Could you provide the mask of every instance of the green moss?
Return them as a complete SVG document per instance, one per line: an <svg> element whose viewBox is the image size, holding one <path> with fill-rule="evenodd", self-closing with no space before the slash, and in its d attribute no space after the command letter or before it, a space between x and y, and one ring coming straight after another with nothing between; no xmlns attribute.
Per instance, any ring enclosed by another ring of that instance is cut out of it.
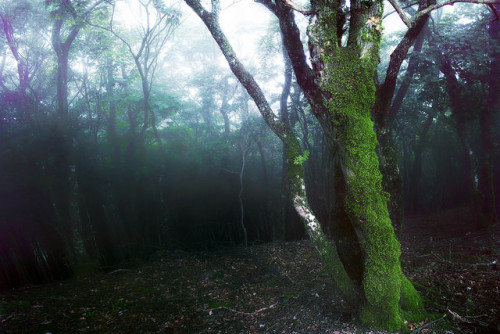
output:
<svg viewBox="0 0 500 334"><path fill-rule="evenodd" d="M305 150L303 155L299 155L294 158L293 163L296 165L301 165L308 159L310 152L307 150Z"/></svg>
<svg viewBox="0 0 500 334"><path fill-rule="evenodd" d="M383 324L383 328L392 332L397 331L403 329L402 325L403 321L399 314L398 310L392 309L384 309L374 308L374 306L368 306L363 308L360 314L360 317L363 324L371 329L381 327L381 324Z"/></svg>
<svg viewBox="0 0 500 334"><path fill-rule="evenodd" d="M332 47L333 43L326 45L322 57L325 67L322 82L322 88L330 98L325 103L328 109L334 116L334 123L338 130L336 139L343 149L343 170L347 184L346 211L362 234L363 247L366 255L363 282L365 297L365 304L360 315L363 323L374 328L382 328L394 331L404 329L404 317L408 316L406 312L413 314L421 314L423 310L422 300L411 284L402 273L399 260L401 251L392 226L387 207L388 194L382 189L382 176L376 151L377 140L370 111L375 101L375 90L374 77L377 64L380 40L380 31L370 25L361 29L363 42L345 47ZM323 43L334 36L335 31L324 25Z"/></svg>
<svg viewBox="0 0 500 334"><path fill-rule="evenodd" d="M402 273L400 262L401 248L391 223L387 206L388 194L382 189L382 176L376 151L377 140L370 111L375 102L376 87L374 81L381 38L381 22L382 5L379 0L367 5L364 19L357 21L356 25L350 27L349 38L346 47L338 46L336 26L330 22L336 22L336 3L318 3L319 10L318 25L311 30L314 43L320 43L321 55L324 66L321 79L321 87L326 97L325 105L332 115L334 125L337 130L335 138L341 148L342 168L347 183L346 210L351 220L362 234L362 240L365 257L363 280L365 303L360 314L363 323L373 328L383 328L393 331L405 329L404 320L418 318L425 313L422 300L412 285Z"/></svg>
<svg viewBox="0 0 500 334"><path fill-rule="evenodd" d="M402 275L401 280L402 284L401 285L401 307L406 310L415 314L425 315L425 312L422 299L418 292L415 289L413 285L406 277L407 276Z"/></svg>

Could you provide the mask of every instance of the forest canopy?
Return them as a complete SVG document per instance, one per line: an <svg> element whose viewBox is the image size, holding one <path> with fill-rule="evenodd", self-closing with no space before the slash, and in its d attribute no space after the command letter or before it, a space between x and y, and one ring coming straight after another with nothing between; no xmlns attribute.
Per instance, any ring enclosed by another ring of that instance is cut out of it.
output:
<svg viewBox="0 0 500 334"><path fill-rule="evenodd" d="M238 1L85 0L1 1L0 7L0 289L62 279L87 270L110 270L125 263L134 263L164 249L206 249L309 237L340 292L352 303L360 306L361 319L367 324L397 330L403 326L402 311L426 316L419 296L401 270L399 235L404 232L404 218L465 206L472 211L476 228L490 229L497 223L500 204L499 112L500 108L500 5L498 1L461 1L466 3L423 1L346 1L298 3L278 0Z"/></svg>

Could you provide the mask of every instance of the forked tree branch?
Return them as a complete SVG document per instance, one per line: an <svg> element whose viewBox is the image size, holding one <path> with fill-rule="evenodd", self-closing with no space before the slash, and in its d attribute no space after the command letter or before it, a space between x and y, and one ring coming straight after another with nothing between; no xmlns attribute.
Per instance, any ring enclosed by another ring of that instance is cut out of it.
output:
<svg viewBox="0 0 500 334"><path fill-rule="evenodd" d="M412 26L412 22L411 18L407 16L403 9L399 4L397 0L388 0L390 4L391 4L395 11L399 16L405 25L409 28Z"/></svg>
<svg viewBox="0 0 500 334"><path fill-rule="evenodd" d="M412 18L413 23L420 17L434 10L448 5L452 5L456 3L464 3L483 4L487 5L500 4L500 0L446 0L446 1L433 5L430 6L423 10L416 13Z"/></svg>
<svg viewBox="0 0 500 334"><path fill-rule="evenodd" d="M423 16L437 9L448 5L452 5L456 3L468 3L477 4L492 5L496 5L500 4L500 0L446 0L442 2L435 4L429 6L417 12L413 17L409 18L402 8L399 4L397 0L388 0L403 22L409 29L414 25L415 25L417 20Z"/></svg>
<svg viewBox="0 0 500 334"><path fill-rule="evenodd" d="M309 15L313 14L313 11L304 7L301 6L295 3L291 0L284 0L284 2L287 6L300 13L306 16Z"/></svg>

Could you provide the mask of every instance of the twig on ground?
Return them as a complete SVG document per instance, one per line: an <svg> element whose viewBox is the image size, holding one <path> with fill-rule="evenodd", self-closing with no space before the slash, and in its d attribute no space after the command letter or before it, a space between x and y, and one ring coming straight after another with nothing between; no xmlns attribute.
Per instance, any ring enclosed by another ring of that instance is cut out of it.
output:
<svg viewBox="0 0 500 334"><path fill-rule="evenodd" d="M454 262L447 260L446 260L434 253L429 254L432 255L440 261L455 266L465 266L474 267L485 266L490 267L495 264L496 264L496 260L493 261L488 263L470 263L458 262Z"/></svg>
<svg viewBox="0 0 500 334"><path fill-rule="evenodd" d="M223 306L218 307L214 308L208 310L210 315L211 315L211 312L218 309L225 309L235 313L244 315L249 316L254 316L263 311L274 308L279 303L275 303L267 307L262 308L249 313L240 311L230 308Z"/></svg>
<svg viewBox="0 0 500 334"><path fill-rule="evenodd" d="M446 314L442 317L429 322L426 324L422 326L417 328L411 332L410 333L410 334L414 334L418 333L424 329L431 326L432 325L442 320L446 317Z"/></svg>
<svg viewBox="0 0 500 334"><path fill-rule="evenodd" d="M448 310L448 311L452 316L454 320L456 320L467 323L471 323L471 321L465 317L463 317L459 315L455 312L454 312L449 309Z"/></svg>
<svg viewBox="0 0 500 334"><path fill-rule="evenodd" d="M117 269L115 270L110 272L109 274L113 274L121 272L127 272L132 270L129 269Z"/></svg>

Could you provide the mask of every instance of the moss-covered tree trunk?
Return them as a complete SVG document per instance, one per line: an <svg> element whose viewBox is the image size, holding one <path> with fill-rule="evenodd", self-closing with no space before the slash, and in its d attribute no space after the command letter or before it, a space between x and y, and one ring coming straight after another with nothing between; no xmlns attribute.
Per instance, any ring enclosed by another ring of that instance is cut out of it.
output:
<svg viewBox="0 0 500 334"><path fill-rule="evenodd" d="M342 172L347 184L345 205L348 216L361 234L361 240L365 255L362 286L364 290L365 303L361 312L363 323L393 330L400 329L404 320L401 311L402 307L410 311L419 313L424 310L420 298L402 272L400 264L400 245L396 237L389 215L387 204L388 195L382 188L382 176L376 151L377 140L370 112L375 100L375 85L373 80L378 59L378 39L380 34L375 27L360 27L374 31L366 31L366 42L361 44L353 43L343 47L334 46L322 56L324 62L322 89L329 97L325 103L335 118L336 134L332 139L337 141L341 149ZM411 300L412 305L401 305L406 300ZM374 12L371 17L378 18L381 13Z"/></svg>
<svg viewBox="0 0 500 334"><path fill-rule="evenodd" d="M361 236L361 242L364 254L364 263L362 284L365 302L360 314L364 323L393 330L401 329L408 313L403 316L403 310L420 317L424 311L421 298L402 272L400 261L400 245L396 238L388 210L388 194L382 189L382 177L376 152L377 140L371 115L371 110L375 103L375 72L379 60L378 56L381 37L382 1L364 2L352 1L349 14L342 10L342 3L335 1L316 1L312 3L313 16L309 28L309 44L315 81L319 85L313 89L321 91L322 108L317 108L315 114L332 142L332 147L338 146L337 154L342 176L346 183L345 194L345 209L348 217ZM310 81L301 79L298 74L298 81L309 97L312 108L319 103L312 92L307 93L311 86ZM285 18L284 9L278 14L283 29L290 20ZM349 31L345 34L344 25L349 19ZM289 53L295 50L290 46Z"/></svg>

